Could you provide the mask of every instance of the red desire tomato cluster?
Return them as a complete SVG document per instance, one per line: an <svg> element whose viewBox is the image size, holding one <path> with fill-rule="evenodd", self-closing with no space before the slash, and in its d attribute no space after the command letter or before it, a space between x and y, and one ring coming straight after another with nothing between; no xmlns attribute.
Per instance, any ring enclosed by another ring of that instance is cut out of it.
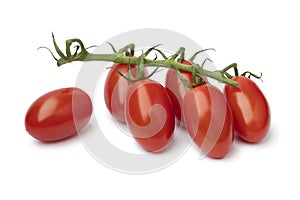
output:
<svg viewBox="0 0 300 200"><path fill-rule="evenodd" d="M266 136L270 126L270 108L264 95L253 81L243 76L238 76L231 78L239 84L237 88L225 84L224 94L216 87L205 83L193 88L186 87L178 77L174 69L169 69L166 78L166 88L154 80L146 79L130 82L120 76L119 72L126 76L130 68L132 76L136 74L136 69L134 65L129 67L125 64L115 64L110 70L105 82L104 97L107 108L117 121L127 124L134 138L146 150L152 152L159 152L165 149L172 139L175 127L175 117L181 121L181 125L186 129L196 145L208 156L214 158L222 158L229 152L234 138L234 129L243 140L253 143L258 142ZM48 142L64 139L75 134L87 124L92 114L92 103L89 96L82 90L78 88L63 88L47 93L36 100L27 111L25 119L25 126L29 134L39 140ZM188 82L193 83L193 78L190 72L179 71ZM192 62L183 60L182 63L192 65Z"/></svg>
<svg viewBox="0 0 300 200"><path fill-rule="evenodd" d="M264 95L255 83L250 79L243 76L238 76L231 78L238 83L238 87L225 86L223 94L217 87L204 83L192 88L185 87L173 68L168 70L166 78L165 87L153 80L145 78L131 82L122 77L120 73L127 78L129 69L132 77L136 75L136 66L116 63L110 70L105 82L104 97L107 108L115 119L122 123L126 123L133 136L141 147L150 152L160 152L166 149L173 137L175 126L175 117L181 122L182 127L186 129L193 141L203 153L213 158L222 158L228 154L234 139L234 129L237 135L247 142L253 143L258 142L266 136L270 126L270 108ZM25 126L28 133L38 140L48 142L62 140L75 134L87 124L92 114L92 103L90 97L82 90L78 88L62 88L48 93L40 97L31 105L26 114L25 121ZM190 72L178 71L189 83L193 84L193 77ZM193 66L193 62L184 60L181 63Z"/></svg>
<svg viewBox="0 0 300 200"><path fill-rule="evenodd" d="M49 50L59 66L76 61L107 61L115 63L110 68L104 87L104 98L106 106L114 119L119 123L126 123L132 135L140 146L148 152L161 152L167 149L173 138L177 118L182 128L186 129L196 146L206 155L213 158L223 158L229 153L236 133L242 140L251 143L256 143L262 140L268 133L271 121L270 108L264 95L257 85L249 78L252 76L259 79L262 77L247 71L239 75L237 63L233 63L221 70L210 71L204 68L206 60L212 62L209 58L205 58L201 65L193 62L197 55L208 50L215 50L211 48L197 51L189 59L185 59L185 47L180 47L172 56L166 56L163 51L158 48L160 44L154 46L144 51L136 58L135 53L135 43L129 43L117 51L113 45L108 42L114 53L108 54L95 54L89 53L80 39L76 38L67 40L64 54L57 44L53 33L52 39L58 58L46 47L39 47ZM47 93L36 100L27 111L25 118L25 126L28 133L38 140L49 142L65 139L75 134L87 124L92 114L92 103L90 97L82 90L78 88L64 88ZM154 80L149 79L162 67L168 68L164 86ZM206 77L211 78L225 84L223 92L213 85L209 84ZM148 74L147 70L149 66L157 67L152 73ZM156 57L152 60L149 56L152 51ZM233 76L227 71L234 69L235 75ZM70 50L72 46L76 47L74 51Z"/></svg>
<svg viewBox="0 0 300 200"><path fill-rule="evenodd" d="M124 79L112 68L106 80L104 96L107 107L115 119L119 121L127 124L133 136L140 145L147 151L156 152L163 150L170 143L174 131L175 121L175 116L187 130L196 145L207 155L214 158L221 158L227 155L230 150L234 137L234 129L243 140L250 142L257 142L264 138L268 131L270 124L270 112L268 104L263 94L254 82L248 78L240 76L232 78L240 85L236 88L226 85L223 93L217 88L209 84L203 84L193 88L187 88L177 76L175 70L171 69L167 72L165 88L155 81L147 79L137 81L133 83L128 82ZM188 82L193 83L193 78L190 72L179 71ZM113 66L126 74L129 71L127 65L119 64ZM183 60L182 64L193 65L194 62ZM133 65L129 70L134 70Z"/></svg>

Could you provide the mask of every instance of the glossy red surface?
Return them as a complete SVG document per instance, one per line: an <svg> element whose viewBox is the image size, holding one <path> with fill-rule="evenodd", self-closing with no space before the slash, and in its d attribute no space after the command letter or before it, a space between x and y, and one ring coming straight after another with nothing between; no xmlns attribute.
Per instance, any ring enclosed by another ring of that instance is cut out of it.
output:
<svg viewBox="0 0 300 200"><path fill-rule="evenodd" d="M259 141L263 139L267 135L270 125L271 118L269 105L264 95L256 84L250 79L242 76L238 76L233 78L234 81L238 82L238 88L236 88L226 85L224 91L227 99L231 107L233 113L234 119L235 128L239 136L244 140L248 142L254 143Z"/></svg>
<svg viewBox="0 0 300 200"><path fill-rule="evenodd" d="M187 129L194 142L202 151L204 153L210 157L217 158L221 158L225 156L230 150L232 144L234 133L233 121L233 117L229 106L223 93L217 88L209 84L205 84L192 89L187 94L184 99L183 104L183 113Z"/></svg>
<svg viewBox="0 0 300 200"><path fill-rule="evenodd" d="M28 133L35 138L39 140L48 142L51 141L55 141L67 138L75 134L87 124L91 116L92 112L92 103L89 96L82 90L78 88L64 88L62 89L55 90L45 94L39 98L31 105L26 114L25 119L25 126Z"/></svg>
<svg viewBox="0 0 300 200"><path fill-rule="evenodd" d="M128 90L126 97L125 111L126 117L126 121L130 131L137 141L144 149L148 151L155 152L162 151L170 142L172 138L174 132L175 124L175 116L172 105L171 101L164 87L158 83L154 81L148 79L132 83Z"/></svg>

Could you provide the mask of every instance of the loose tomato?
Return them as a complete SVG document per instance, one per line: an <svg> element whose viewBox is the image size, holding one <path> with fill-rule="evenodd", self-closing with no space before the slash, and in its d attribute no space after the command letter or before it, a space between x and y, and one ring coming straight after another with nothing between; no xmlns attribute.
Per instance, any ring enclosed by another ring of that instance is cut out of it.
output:
<svg viewBox="0 0 300 200"><path fill-rule="evenodd" d="M233 119L232 113L228 103L227 102L225 97L221 91L215 87L211 85L206 84L194 88L188 92L184 98L183 103L183 116L184 116L187 129L194 142L204 153L210 157L217 158L221 158L225 156L229 151L232 144L234 134Z"/></svg>
<svg viewBox="0 0 300 200"><path fill-rule="evenodd" d="M64 88L55 90L45 94L37 99L30 107L26 113L25 122L25 126L28 133L35 138L39 140L47 142L60 140L71 136L75 134L87 124L91 116L92 112L92 103L89 96L82 90L78 88Z"/></svg>
<svg viewBox="0 0 300 200"><path fill-rule="evenodd" d="M233 78L234 81L238 82L238 87L236 88L226 85L224 89L225 94L233 112L235 128L238 135L244 140L248 142L253 143L257 142L261 140L265 137L268 132L270 125L271 118L270 115L270 109L267 101L264 95L259 88L251 79L242 76L238 76Z"/></svg>
<svg viewBox="0 0 300 200"><path fill-rule="evenodd" d="M175 70L173 69L169 69L166 76L166 81L165 83L166 89L168 93L173 104L174 109L177 119L181 122L181 126L185 127L184 117L183 119L182 117L182 103L183 99L186 94L190 89L191 88L186 87L178 77ZM184 71L180 70L180 72L185 79L191 83L193 83L193 78L191 73L189 72ZM181 64L193 65L193 62L186 60L182 60Z"/></svg>
<svg viewBox="0 0 300 200"><path fill-rule="evenodd" d="M173 110L172 103L164 87L158 83L152 80L146 79L148 80L141 80L133 83L128 89L126 97L125 107L126 121L129 128L132 134L139 144L146 150L152 152L156 152L161 151L168 145L172 138L174 132L175 124L175 115Z"/></svg>
<svg viewBox="0 0 300 200"><path fill-rule="evenodd" d="M114 118L120 122L125 123L125 117L124 110L125 98L128 87L131 84L127 80L121 77L114 69L118 70L120 72L126 76L128 76L128 66L127 64L123 64L115 63L110 70L106 79L106 80L104 88L104 97L107 108ZM130 67L131 72L135 77L135 67L136 66L132 65Z"/></svg>

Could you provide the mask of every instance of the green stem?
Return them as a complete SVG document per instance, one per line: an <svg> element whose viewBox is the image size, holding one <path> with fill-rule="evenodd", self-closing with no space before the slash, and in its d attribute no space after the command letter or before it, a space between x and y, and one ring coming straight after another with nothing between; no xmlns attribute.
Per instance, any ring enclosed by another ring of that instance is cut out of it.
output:
<svg viewBox="0 0 300 200"><path fill-rule="evenodd" d="M86 57L82 57L76 61L108 61L116 63L128 64L128 57L118 54L95 54L87 53ZM144 58L144 65L149 66L153 66L171 68L176 68L180 70L189 72L193 72L193 68L190 65L182 64L174 60L152 60ZM228 84L234 87L237 87L237 82L223 76L221 71L211 71L203 69L202 72L203 72L202 76L206 76L214 79L226 84ZM132 57L134 58L130 58L130 64L133 65L137 65L138 63L138 58L136 57ZM65 64L64 62L59 60L58 63L60 63L59 65Z"/></svg>
<svg viewBox="0 0 300 200"><path fill-rule="evenodd" d="M59 66L76 61L84 61L82 62L91 61L107 61L116 63L129 64L134 65L138 65L141 60L141 57L131 57L129 62L128 57L123 53L130 50L130 54L134 54L134 44L127 45L121 49L117 53L113 47L115 53L111 54L97 54L89 53L84 46L81 40L77 39L66 40L66 55L64 55L57 45L53 35L53 41L56 51L59 55L61 59L57 59L57 65ZM184 48L180 48L178 52L170 59L164 58L164 60L154 60L148 59L143 57L143 65L148 66L171 68L177 70L185 71L188 72L195 73L195 67L190 65L182 64L174 60L178 55L184 52ZM223 70L211 71L203 69L203 66L197 68L197 74L203 77L209 77L218 81L232 86L236 88L238 83L224 76L224 72L230 67L235 67L236 64L233 64ZM78 54L77 49L73 56L70 50L71 44L75 42L80 45L81 50Z"/></svg>

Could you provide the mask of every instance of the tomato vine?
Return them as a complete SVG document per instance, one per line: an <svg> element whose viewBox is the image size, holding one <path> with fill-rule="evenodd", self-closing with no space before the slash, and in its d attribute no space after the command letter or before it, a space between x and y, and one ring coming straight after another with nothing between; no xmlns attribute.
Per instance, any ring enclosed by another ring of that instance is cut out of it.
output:
<svg viewBox="0 0 300 200"><path fill-rule="evenodd" d="M201 84L199 80L199 76L205 79L208 77L229 85L234 87L238 87L238 83L232 80L227 70L233 67L235 70L237 65L236 62L221 70L211 71L204 69L203 67L206 61L211 61L210 59L206 58L201 65L195 63L191 66L186 64L183 64L179 61L183 58L185 49L182 47L174 54L169 58L164 55L162 51L157 48L159 45L152 47L138 57L133 57L134 55L135 45L132 43L125 46L118 51L115 48L111 43L107 43L112 47L113 53L111 54L94 54L87 51L87 49L91 47L86 48L81 40L76 38L66 40L66 53L64 54L59 47L56 42L53 32L52 37L56 53L60 56L57 59L48 47L39 47L41 48L45 48L50 51L53 57L57 62L58 67L63 65L69 63L76 61L108 61L116 63L126 64L131 65L137 65L137 67L140 67L140 71L143 71L143 66L153 66L158 68L162 67L175 69L176 71L181 70L181 71L192 72L195 84L188 86L194 87ZM154 50L157 51L165 59L152 59L146 58L147 54ZM200 53L207 50L215 50L213 49L205 49L195 53L190 59L193 60ZM141 76L134 79L127 79L130 81L136 81L142 79L149 78L149 76L145 77ZM71 46L76 43L74 53L71 52ZM144 72L139 74L144 75ZM177 56L179 58L176 60Z"/></svg>

